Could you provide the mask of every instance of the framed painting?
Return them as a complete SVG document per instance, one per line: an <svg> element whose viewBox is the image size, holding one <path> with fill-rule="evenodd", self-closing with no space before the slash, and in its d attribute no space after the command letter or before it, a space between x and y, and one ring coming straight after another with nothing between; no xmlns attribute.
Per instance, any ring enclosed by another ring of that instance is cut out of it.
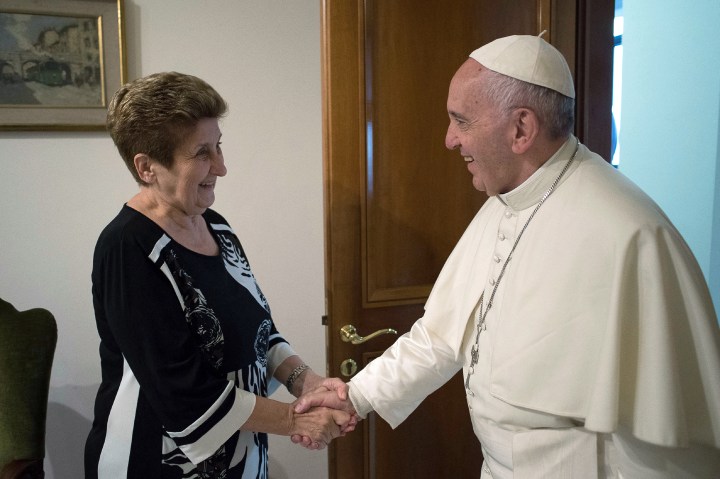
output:
<svg viewBox="0 0 720 479"><path fill-rule="evenodd" d="M0 5L0 130L104 130L108 100L126 80L126 67L123 18L123 0L1 0Z"/></svg>

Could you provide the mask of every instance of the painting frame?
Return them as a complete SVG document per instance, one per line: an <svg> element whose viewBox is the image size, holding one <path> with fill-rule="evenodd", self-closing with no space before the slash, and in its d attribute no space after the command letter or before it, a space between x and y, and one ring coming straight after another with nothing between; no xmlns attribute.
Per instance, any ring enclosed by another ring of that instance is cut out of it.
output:
<svg viewBox="0 0 720 479"><path fill-rule="evenodd" d="M89 18L97 20L98 53L99 74L95 75L99 79L99 101L93 105L17 105L9 103L0 103L0 130L11 131L53 130L68 131L79 130L83 131L104 130L108 103L117 89L127 81L127 67L125 51L124 12L123 0L3 0L0 13L10 15L24 16L73 17L78 19ZM48 87L46 91L53 92Z"/></svg>

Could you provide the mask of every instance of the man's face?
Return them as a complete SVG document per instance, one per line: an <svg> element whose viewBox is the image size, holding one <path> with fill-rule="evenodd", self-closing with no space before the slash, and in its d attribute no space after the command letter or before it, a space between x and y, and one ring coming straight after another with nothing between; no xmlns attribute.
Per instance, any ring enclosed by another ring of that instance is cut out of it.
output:
<svg viewBox="0 0 720 479"><path fill-rule="evenodd" d="M450 121L446 135L445 144L448 149L458 149L467 164L468 171L472 174L473 185L477 190L486 192L490 196L509 191L515 187L511 146L513 133L511 123L507 115L501 114L490 100L485 95L487 79L484 74L487 70L474 60L468 59L459 69L451 81L447 103L447 108Z"/></svg>

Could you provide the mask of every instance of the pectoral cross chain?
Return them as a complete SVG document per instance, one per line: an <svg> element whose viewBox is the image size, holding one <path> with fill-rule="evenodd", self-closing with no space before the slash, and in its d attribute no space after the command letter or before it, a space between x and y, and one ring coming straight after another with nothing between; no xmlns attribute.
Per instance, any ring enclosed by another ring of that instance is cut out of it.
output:
<svg viewBox="0 0 720 479"><path fill-rule="evenodd" d="M481 331L486 329L485 320L488 310L486 310L485 315L482 314L484 293L484 291L479 301L478 323L475 341L471 348L470 357L471 361L468 369L468 373L465 382L465 388L469 390L469 385L470 377L474 372L474 368L479 359L479 338Z"/></svg>
<svg viewBox="0 0 720 479"><path fill-rule="evenodd" d="M553 191L569 168L576 156L579 150L579 140L576 140L576 145L575 150L572 156L567 162L562 170L540 200L520 231L504 263L496 280L488 301L484 315L483 308L484 290L481 296L479 302L478 322L475 343L471 349L471 360L465 382L465 387L469 395L473 395L473 393L469 388L470 377L474 372L474 368L477 364L479 359L479 339L481 331L487 329L485 322L488 313L492 307L495 294L502 279L512 256L520 240L531 221L540 208Z"/></svg>

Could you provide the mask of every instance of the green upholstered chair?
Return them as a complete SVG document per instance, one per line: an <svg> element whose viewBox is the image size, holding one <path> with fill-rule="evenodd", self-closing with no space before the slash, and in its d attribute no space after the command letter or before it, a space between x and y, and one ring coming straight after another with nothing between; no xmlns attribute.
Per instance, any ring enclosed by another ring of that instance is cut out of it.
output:
<svg viewBox="0 0 720 479"><path fill-rule="evenodd" d="M43 462L45 451L45 431L50 374L57 338L57 327L54 317L49 311L38 308L20 312L9 303L0 298L0 479L32 479L44 477Z"/></svg>

